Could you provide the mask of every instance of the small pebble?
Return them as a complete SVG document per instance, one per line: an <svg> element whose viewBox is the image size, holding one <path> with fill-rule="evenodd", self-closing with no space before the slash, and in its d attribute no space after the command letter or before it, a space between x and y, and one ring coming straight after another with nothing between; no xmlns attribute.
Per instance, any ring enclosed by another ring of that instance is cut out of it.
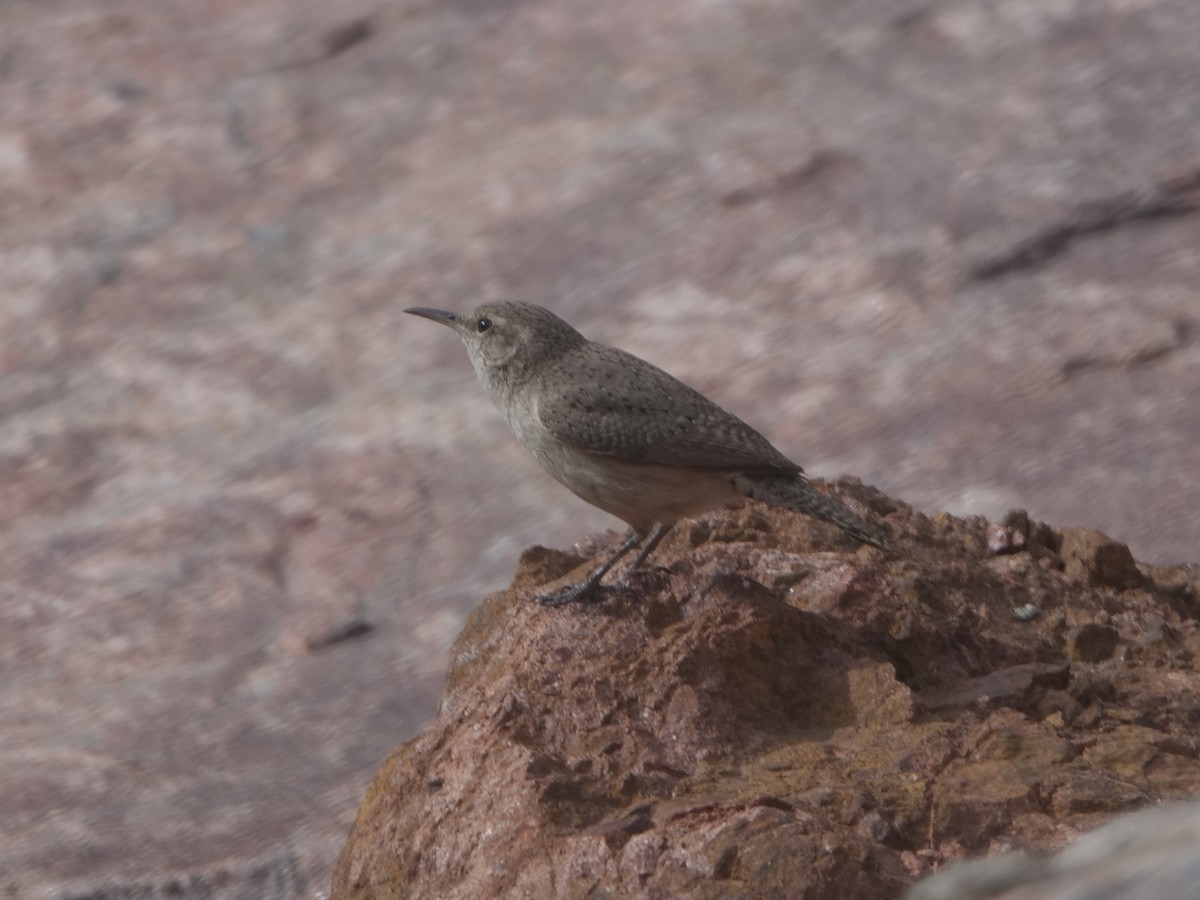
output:
<svg viewBox="0 0 1200 900"><path fill-rule="evenodd" d="M1041 609L1031 603L1014 608L1013 615L1016 620L1022 622L1030 622L1037 618L1041 615Z"/></svg>

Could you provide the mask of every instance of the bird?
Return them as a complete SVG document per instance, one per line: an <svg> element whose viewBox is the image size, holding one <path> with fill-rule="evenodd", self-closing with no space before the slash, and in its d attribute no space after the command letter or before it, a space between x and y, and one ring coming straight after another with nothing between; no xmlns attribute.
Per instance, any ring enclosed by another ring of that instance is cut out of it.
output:
<svg viewBox="0 0 1200 900"><path fill-rule="evenodd" d="M676 522L746 498L806 514L832 524L859 541L887 550L893 549L887 531L812 487L801 469L751 426L660 368L626 351L589 340L552 311L527 301L488 301L462 313L424 307L411 307L403 311L447 326L460 335L479 381L520 442L552 477L580 498L630 525L629 533L613 553L582 580L536 598L552 607L594 597L603 577L629 552L639 549L628 569L635 570L650 556Z"/></svg>

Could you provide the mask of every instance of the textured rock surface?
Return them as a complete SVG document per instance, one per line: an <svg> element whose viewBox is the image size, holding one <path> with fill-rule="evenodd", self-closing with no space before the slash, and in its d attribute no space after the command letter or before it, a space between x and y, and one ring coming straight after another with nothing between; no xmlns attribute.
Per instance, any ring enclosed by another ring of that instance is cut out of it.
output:
<svg viewBox="0 0 1200 900"><path fill-rule="evenodd" d="M527 552L511 589L484 600L457 640L438 717L425 733L390 756L369 790L334 876L333 899L595 896L893 898L920 876L963 856L1016 848L1055 848L1120 812L1200 792L1200 753L1194 731L1199 716L1200 574L1193 569L1143 567L1142 586L1118 592L1020 553L988 558L986 521L918 516L863 488L849 489L904 536L899 559L868 549L831 553L837 534L762 507L707 518L667 540L657 567L591 605L550 610L530 601L538 587L581 567L581 558L540 549ZM1121 651L1094 665L1069 660L1070 635L1083 622L1114 629ZM1034 621L1019 622L1013 611L1031 603L1042 611Z"/></svg>
<svg viewBox="0 0 1200 900"><path fill-rule="evenodd" d="M1195 285L1199 283L1200 6L1191 0L1101 2L854 0L615 3L250 0L11 0L0 5L0 811L0 895L21 897L217 890L309 897L321 891L370 772L431 716L449 645L475 599L507 580L522 546L564 545L608 521L564 494L525 457L475 386L459 347L398 312L406 304L460 307L486 295L515 294L553 307L587 332L663 364L748 419L815 473L853 472L924 509L998 514L1017 504L1052 522L1084 522L1128 541L1136 559L1195 560L1200 538L1200 374Z"/></svg>
<svg viewBox="0 0 1200 900"><path fill-rule="evenodd" d="M1129 815L1084 837L1054 857L1042 857L1025 853L1008 854L954 866L922 882L907 895L905 900L1056 900L1091 897L1107 900L1186 900L1200 895L1200 803L1178 803Z"/></svg>

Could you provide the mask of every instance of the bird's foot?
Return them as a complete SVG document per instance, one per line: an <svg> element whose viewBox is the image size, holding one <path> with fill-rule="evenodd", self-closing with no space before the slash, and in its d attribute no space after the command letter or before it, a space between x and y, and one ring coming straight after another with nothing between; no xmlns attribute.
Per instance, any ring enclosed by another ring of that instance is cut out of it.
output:
<svg viewBox="0 0 1200 900"><path fill-rule="evenodd" d="M536 599L540 604L548 606L561 606L576 602L595 599L599 586L592 582L585 581L568 585L549 593L537 595Z"/></svg>

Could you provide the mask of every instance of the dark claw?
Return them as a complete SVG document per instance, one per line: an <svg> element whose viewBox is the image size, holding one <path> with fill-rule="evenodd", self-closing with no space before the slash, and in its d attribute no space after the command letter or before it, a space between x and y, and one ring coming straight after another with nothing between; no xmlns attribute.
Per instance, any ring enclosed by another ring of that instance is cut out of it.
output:
<svg viewBox="0 0 1200 900"><path fill-rule="evenodd" d="M548 594L543 594L536 597L537 602L547 606L560 606L583 600L595 591L596 585L586 582L566 586Z"/></svg>

